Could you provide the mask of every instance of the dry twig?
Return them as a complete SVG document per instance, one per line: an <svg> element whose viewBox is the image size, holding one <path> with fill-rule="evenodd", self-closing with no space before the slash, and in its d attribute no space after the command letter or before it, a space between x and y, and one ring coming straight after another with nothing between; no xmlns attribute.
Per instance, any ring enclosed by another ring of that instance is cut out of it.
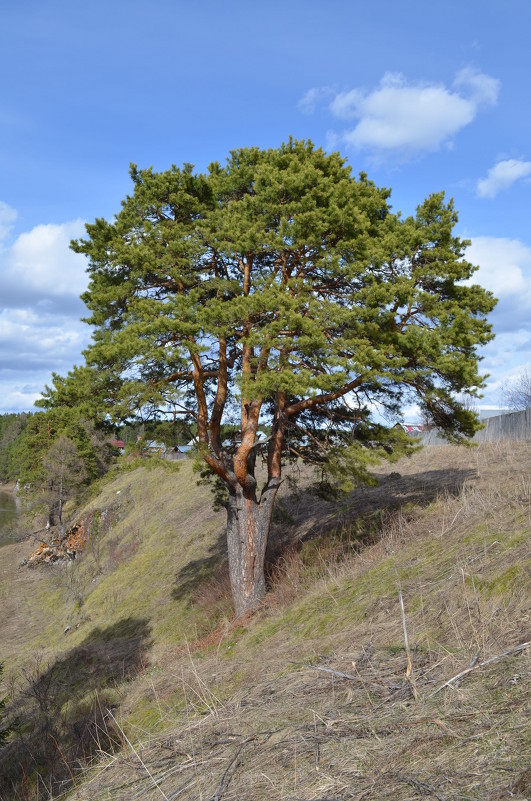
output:
<svg viewBox="0 0 531 801"><path fill-rule="evenodd" d="M166 801L170 801L166 795L157 782L149 770L123 730L112 713L110 709L106 710L110 716L114 721L124 739L129 746L152 781L154 786L155 786L165 800Z"/></svg>
<svg viewBox="0 0 531 801"><path fill-rule="evenodd" d="M409 643L407 629L405 611L403 598L400 583L398 584L399 591L399 599L402 619L404 638L405 647L408 663L406 673L406 678L411 688L415 701L418 702L418 694L415 681L413 675L413 671L412 658Z"/></svg>
<svg viewBox="0 0 531 801"><path fill-rule="evenodd" d="M354 681L359 681L359 679L355 676L338 671L332 669L319 666L311 665L306 665L307 668L313 669L318 671L325 672L339 678L342 678Z"/></svg>
<svg viewBox="0 0 531 801"><path fill-rule="evenodd" d="M407 775L398 773L393 775L397 780L408 784L413 787L418 791L422 793L428 793L436 798L440 801L445 801L444 797L435 791L435 789L425 782L419 780Z"/></svg>
<svg viewBox="0 0 531 801"><path fill-rule="evenodd" d="M227 778L229 772L231 768L237 761L241 752L246 745L253 740L256 739L255 736L251 736L242 742L222 775L216 791L209 801L220 801L228 783Z"/></svg>
<svg viewBox="0 0 531 801"><path fill-rule="evenodd" d="M528 641L509 649L500 654L478 663L472 665L454 676L448 680L439 687L429 696L430 698L439 693L441 690L467 675L473 671L499 660L507 656L510 656L522 651L531 646L531 641Z"/></svg>

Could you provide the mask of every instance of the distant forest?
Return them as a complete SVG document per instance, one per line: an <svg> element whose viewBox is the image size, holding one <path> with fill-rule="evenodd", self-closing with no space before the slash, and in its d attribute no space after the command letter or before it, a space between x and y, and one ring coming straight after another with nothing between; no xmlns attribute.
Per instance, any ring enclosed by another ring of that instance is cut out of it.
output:
<svg viewBox="0 0 531 801"><path fill-rule="evenodd" d="M101 430L96 441L93 432L87 432L87 423L82 427L73 425L71 421L59 421L49 412L24 412L0 414L0 482L4 483L29 480L33 469L38 471L50 449L60 436L67 436L73 440L81 452L91 450L101 450L109 446L111 440L121 440L128 451L134 451L139 441L155 440L169 447L185 444L194 436L193 427L184 424L182 420L170 421L151 421L143 423L130 423L108 429L103 436ZM105 465L100 464L94 472L101 473L103 467L108 465L109 461L105 459Z"/></svg>

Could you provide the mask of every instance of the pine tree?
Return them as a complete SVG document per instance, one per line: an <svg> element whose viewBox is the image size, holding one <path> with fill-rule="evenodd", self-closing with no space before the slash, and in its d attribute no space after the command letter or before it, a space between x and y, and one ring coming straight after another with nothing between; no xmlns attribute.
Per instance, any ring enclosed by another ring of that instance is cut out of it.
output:
<svg viewBox="0 0 531 801"><path fill-rule="evenodd" d="M144 417L171 410L196 424L200 456L225 494L230 577L237 616L256 607L265 594L264 558L274 501L280 484L284 459L294 457L328 468L344 484L369 479L368 468L377 458L395 458L411 445L397 430L374 422L369 409L376 404L384 413L396 417L405 401L415 399L452 441L461 441L475 432L478 418L458 400L461 393L477 394L484 381L478 373L477 347L492 338L486 316L496 303L490 293L467 281L476 269L463 258L467 243L452 233L458 217L451 201L446 202L443 193L432 195L418 207L416 215L404 219L390 210L388 189L379 189L362 173L357 180L338 153L328 155L308 142L291 140L279 148L265 151L254 148L232 151L225 167L213 162L206 174L197 174L189 164L160 173L131 167L133 189L113 222L98 219L87 227L88 238L73 243L74 250L89 257L90 286L84 297L94 329L93 343L86 352L88 366L114 378L113 412L122 419L141 411ZM255 468L260 445L257 431L265 424L270 432L266 446L267 477L259 488ZM239 434L227 443L223 433L225 424L237 424Z"/></svg>
<svg viewBox="0 0 531 801"><path fill-rule="evenodd" d="M50 400L48 410L38 412L28 418L24 430L17 438L10 454L11 473L19 479L21 497L31 501L33 505L46 511L50 525L62 525L62 512L65 501L75 495L86 484L104 474L110 463L113 451L106 429L102 429L83 416L84 410L76 406L69 407L60 393L49 390L48 395L57 399L57 406L53 407Z"/></svg>

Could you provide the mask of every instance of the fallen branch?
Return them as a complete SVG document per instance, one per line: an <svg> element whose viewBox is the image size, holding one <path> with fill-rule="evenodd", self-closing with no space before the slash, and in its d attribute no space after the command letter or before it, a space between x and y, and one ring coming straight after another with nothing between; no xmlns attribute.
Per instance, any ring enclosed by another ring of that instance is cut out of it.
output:
<svg viewBox="0 0 531 801"><path fill-rule="evenodd" d="M386 774L391 775L397 780L408 784L413 787L418 791L422 793L427 793L433 796L440 801L445 801L445 798L441 795L432 787L428 784L413 777L408 775L396 773L397 774Z"/></svg>
<svg viewBox="0 0 531 801"><path fill-rule="evenodd" d="M50 528L42 528L34 532L29 532L26 536L27 538L31 537L42 544L48 545L48 541L44 540L37 536L37 535L42 533L45 532L49 532Z"/></svg>
<svg viewBox="0 0 531 801"><path fill-rule="evenodd" d="M457 674L448 680L439 687L429 696L430 698L437 694L444 688L461 679L465 676L476 670L501 659L515 654L526 649L531 645L531 641L528 641L519 645L509 649L500 654L478 663L474 664L466 669Z"/></svg>
<svg viewBox="0 0 531 801"><path fill-rule="evenodd" d="M228 783L227 778L229 772L231 768L237 761L243 748L250 742L257 738L253 735L242 742L238 748L233 758L229 763L222 776L215 794L211 796L210 801L220 801ZM228 779L232 778L232 776Z"/></svg>
<svg viewBox="0 0 531 801"><path fill-rule="evenodd" d="M341 672L328 668L312 665L306 665L305 667L330 674L337 677L355 681L359 681L358 678L352 675Z"/></svg>

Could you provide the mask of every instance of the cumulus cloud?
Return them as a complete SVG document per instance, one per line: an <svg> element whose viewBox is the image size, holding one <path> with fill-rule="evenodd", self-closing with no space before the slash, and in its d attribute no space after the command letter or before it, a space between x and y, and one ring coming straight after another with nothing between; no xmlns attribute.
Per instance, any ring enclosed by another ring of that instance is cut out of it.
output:
<svg viewBox="0 0 531 801"><path fill-rule="evenodd" d="M22 360L24 368L39 369L49 363L51 353L61 359L83 344L84 339L81 335L85 330L68 324L64 315L58 318L52 314L45 314L29 310L3 310L0 316L0 368L15 370L19 368Z"/></svg>
<svg viewBox="0 0 531 801"><path fill-rule="evenodd" d="M467 67L458 72L454 80L454 86L478 108L496 104L498 97L500 85L499 81L471 67Z"/></svg>
<svg viewBox="0 0 531 801"><path fill-rule="evenodd" d="M329 108L333 116L342 119L351 119L360 116L359 111L364 99L362 91L358 89L353 89L346 92L341 92L336 95L330 103ZM395 79L399 80L399 76L387 73L382 80L382 82L391 82Z"/></svg>
<svg viewBox="0 0 531 801"><path fill-rule="evenodd" d="M392 152L413 153L435 151L444 146L451 146L454 137L463 128L471 123L481 109L496 103L499 90L499 81L472 68L467 68L456 74L452 89L438 83L408 81L401 73L386 72L378 86L370 91L357 87L335 94L328 106L330 113L337 119L346 121L357 120L357 124L342 131L341 138L344 143L357 149L367 149L381 153ZM327 97L314 88L301 102L309 113L315 109L316 104Z"/></svg>
<svg viewBox="0 0 531 801"><path fill-rule="evenodd" d="M479 197L488 198L494 198L499 192L508 188L517 181L531 176L531 161L526 161L510 159L500 161L492 168L490 169L486 178L478 180L477 185L477 193Z"/></svg>
<svg viewBox="0 0 531 801"><path fill-rule="evenodd" d="M2 254L0 277L0 293L5 307L27 307L38 303L53 307L60 311L64 311L66 307L80 309L79 295L87 287L86 264L85 259L69 249L69 241L84 234L84 227L81 219L60 225L40 225L20 235L9 249Z"/></svg>
<svg viewBox="0 0 531 801"><path fill-rule="evenodd" d="M16 210L10 207L7 203L0 201L0 247L2 242L8 235L16 219L17 214Z"/></svg>
<svg viewBox="0 0 531 801"><path fill-rule="evenodd" d="M531 364L531 333L528 328L498 334L495 340L488 344L483 350L484 358L481 367L484 372L489 373L488 383L485 392L485 402L491 403L498 407L503 406L504 402L505 389L509 383L520 376L526 364Z"/></svg>
<svg viewBox="0 0 531 801"><path fill-rule="evenodd" d="M478 404L479 409L488 404L496 408L503 404L503 387L512 375L518 374L522 364L531 359L531 247L518 240L486 236L473 238L466 254L466 259L480 267L467 283L477 283L489 290L498 298L498 304L489 317L496 338L481 349L482 360L479 373L489 374L483 399Z"/></svg>
<svg viewBox="0 0 531 801"><path fill-rule="evenodd" d="M330 96L334 94L334 90L330 87L313 87L306 92L302 98L298 101L297 106L300 111L305 114L313 114L321 101L329 99Z"/></svg>
<svg viewBox="0 0 531 801"><path fill-rule="evenodd" d="M90 329L79 320L86 310L78 296L88 287L85 258L69 250L69 240L84 234L83 222L77 220L60 225L40 225L20 235L11 246L0 251L0 297L2 301L0 312L0 412L28 410L50 379L53 371L64 375L74 364L82 361L81 352L88 343Z"/></svg>
<svg viewBox="0 0 531 801"><path fill-rule="evenodd" d="M528 337L531 336L531 248L518 240L492 237L475 237L466 254L468 260L480 267L469 283L478 283L493 292L499 300L498 304L492 315L494 330L500 333L521 330L528 330Z"/></svg>

